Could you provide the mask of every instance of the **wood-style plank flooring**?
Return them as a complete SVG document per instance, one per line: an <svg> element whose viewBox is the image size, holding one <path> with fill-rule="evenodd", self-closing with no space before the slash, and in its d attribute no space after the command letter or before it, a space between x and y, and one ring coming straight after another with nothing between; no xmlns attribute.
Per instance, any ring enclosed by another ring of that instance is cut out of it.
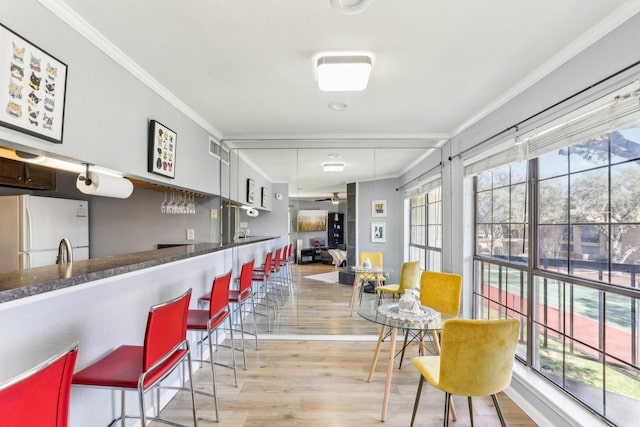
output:
<svg viewBox="0 0 640 427"><path fill-rule="evenodd" d="M243 371L241 354L237 353L239 386L234 388L231 370L216 368L220 415L220 422L215 424L212 398L196 394L200 427L223 426L303 426L307 427L342 426L354 427L369 426L403 427L409 425L419 377L409 358L417 354L417 347L411 347L401 370L396 359L386 420L380 422L388 346L383 346L372 383L366 382L379 330L376 326L356 315L349 317L349 301L352 286L315 281L304 277L332 271L334 267L313 264L293 267L296 284L293 292L282 299L282 306L269 335L265 318L258 315L260 339L258 352L252 337L247 336L248 369ZM415 425L421 427L442 426L444 394L425 383ZM499 421L490 398L474 398L474 422L476 426L500 426ZM498 396L508 426L528 427L537 425L502 393ZM163 417L190 425L190 398L181 392L162 413ZM458 427L470 426L466 398L455 396L458 421L450 425ZM194 381L197 388L207 390L211 389L209 368L205 364L196 374ZM221 348L216 354L216 359L223 362L230 360L230 350ZM365 299L375 298L370 294L364 294Z"/></svg>

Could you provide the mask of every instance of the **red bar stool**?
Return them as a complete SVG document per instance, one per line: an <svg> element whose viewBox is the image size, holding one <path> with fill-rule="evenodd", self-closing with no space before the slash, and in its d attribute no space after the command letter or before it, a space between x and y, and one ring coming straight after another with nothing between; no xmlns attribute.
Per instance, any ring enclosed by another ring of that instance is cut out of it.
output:
<svg viewBox="0 0 640 427"><path fill-rule="evenodd" d="M255 302L253 298L252 287L252 278L254 263L253 260L243 264L241 270L239 281L239 286L238 290L231 290L229 296L229 302L234 306L237 311L239 319L242 345L241 350L243 357L244 369L247 369L244 334L254 335L256 343L256 350L259 350L256 320ZM253 321L253 333L244 330L244 316L245 312L244 307L249 300L251 301Z"/></svg>
<svg viewBox="0 0 640 427"><path fill-rule="evenodd" d="M280 301L279 297L281 284L283 279L282 278L281 263L282 249L280 248L275 251L271 265L271 277L268 283L270 284L273 291L275 295L276 301L276 308L279 309L280 307Z"/></svg>
<svg viewBox="0 0 640 427"><path fill-rule="evenodd" d="M254 282L258 288L258 297L262 299L256 304L260 305L264 305L266 309L266 315L268 326L268 331L271 331L270 314L270 301L268 293L269 282L271 277L271 265L273 256L272 252L268 252L265 256L265 262L262 266L254 268L252 276L252 282Z"/></svg>
<svg viewBox="0 0 640 427"><path fill-rule="evenodd" d="M292 259L293 251L292 253L293 244L291 243L286 246L286 256L283 257L282 263L285 269L287 276L287 280L289 287L290 292L293 287L293 274L291 264L292 266Z"/></svg>
<svg viewBox="0 0 640 427"><path fill-rule="evenodd" d="M150 307L143 346L124 345L117 348L74 375L73 385L113 389L121 391L121 415L113 421L121 420L121 425L125 427L125 418L140 418L143 427L148 419L176 425L180 425L160 418L146 416L145 393L156 386L186 360L188 364L188 371L193 413L193 426L197 427L195 399L191 374L192 370L189 343L186 337L187 315L191 293L191 289L175 299ZM138 391L140 410L140 416L125 415L125 391Z"/></svg>
<svg viewBox="0 0 640 427"><path fill-rule="evenodd" d="M208 295L209 305L208 310L188 310L187 330L201 332L202 337L198 342L200 349L200 358L194 360L200 362L209 363L211 367L212 385L212 394L202 391L196 390L197 393L213 397L216 416L216 421L219 421L218 403L217 398L216 386L215 365L232 369L234 374L235 386L238 387L235 354L235 347L229 305L229 291L232 274L230 270L229 272L221 276L216 277L213 281L211 291ZM223 346L216 343L217 346L228 347L231 351L232 361L231 365L214 362L214 355L213 351L214 339L214 333L228 319L230 332L231 346ZM210 353L210 360L204 359L202 350L205 340L208 344ZM207 295L201 298L207 298Z"/></svg>
<svg viewBox="0 0 640 427"><path fill-rule="evenodd" d="M65 350L33 368L19 375L0 384L0 424L6 426L35 427L67 427L71 381L77 355L78 343L75 343Z"/></svg>

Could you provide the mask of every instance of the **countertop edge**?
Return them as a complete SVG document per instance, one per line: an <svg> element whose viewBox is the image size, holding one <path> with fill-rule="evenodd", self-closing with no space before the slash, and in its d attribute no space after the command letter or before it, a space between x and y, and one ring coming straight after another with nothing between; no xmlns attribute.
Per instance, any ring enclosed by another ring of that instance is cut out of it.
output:
<svg viewBox="0 0 640 427"><path fill-rule="evenodd" d="M0 304L20 299L87 283L136 271L224 250L280 238L276 236L256 236L241 239L241 241L229 243L200 243L161 249L98 258L57 265L0 273Z"/></svg>

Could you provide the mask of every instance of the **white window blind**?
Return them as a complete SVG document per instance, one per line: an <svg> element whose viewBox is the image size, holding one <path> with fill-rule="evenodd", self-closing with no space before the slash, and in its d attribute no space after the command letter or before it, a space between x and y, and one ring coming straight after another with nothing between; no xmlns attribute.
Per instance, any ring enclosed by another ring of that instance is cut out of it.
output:
<svg viewBox="0 0 640 427"><path fill-rule="evenodd" d="M465 175L473 175L523 160L538 157L551 151L577 143L583 142L636 122L640 122L640 81L636 81L576 110L526 133L517 136L516 130L501 143L469 158L463 159Z"/></svg>
<svg viewBox="0 0 640 427"><path fill-rule="evenodd" d="M404 199L408 199L414 196L418 195L423 194L433 189L441 186L442 184L441 174L439 170L435 174L429 177L422 178L418 181L410 186L404 189L402 195Z"/></svg>
<svg viewBox="0 0 640 427"><path fill-rule="evenodd" d="M534 158L559 148L586 141L593 138L624 127L640 120L640 82L637 81L624 87L548 124L521 136L521 140L526 146L528 158Z"/></svg>

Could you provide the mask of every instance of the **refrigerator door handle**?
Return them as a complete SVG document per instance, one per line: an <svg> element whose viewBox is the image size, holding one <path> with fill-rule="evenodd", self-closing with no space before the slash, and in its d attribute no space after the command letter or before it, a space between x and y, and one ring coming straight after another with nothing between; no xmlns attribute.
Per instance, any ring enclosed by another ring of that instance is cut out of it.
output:
<svg viewBox="0 0 640 427"><path fill-rule="evenodd" d="M25 205L26 223L25 231L26 233L26 238L28 246L27 245L28 250L32 250L33 249L32 242L32 220L30 206L27 199ZM27 257L27 262L29 266L30 264L29 259Z"/></svg>

